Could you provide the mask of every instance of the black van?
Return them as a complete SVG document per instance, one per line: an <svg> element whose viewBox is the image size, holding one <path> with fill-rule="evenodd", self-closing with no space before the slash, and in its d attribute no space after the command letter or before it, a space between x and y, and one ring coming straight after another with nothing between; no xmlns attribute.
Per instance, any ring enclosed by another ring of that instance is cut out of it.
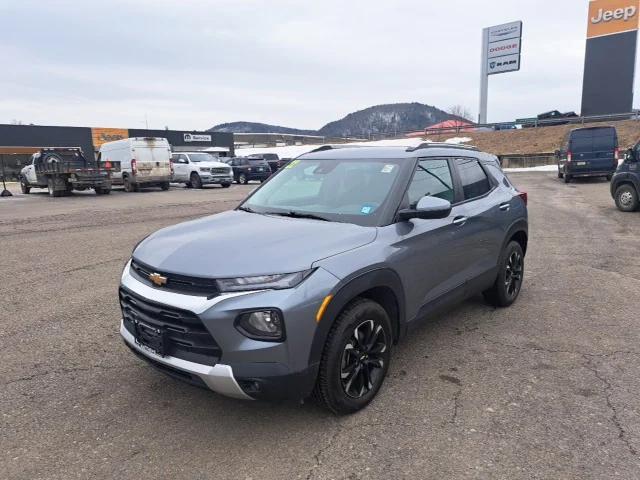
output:
<svg viewBox="0 0 640 480"><path fill-rule="evenodd" d="M564 140L562 150L556 150L556 156L558 160L558 178L564 178L565 183L569 183L574 177L593 177L602 176L610 180L618 166L619 149L617 133L615 127L593 127L574 129L567 134Z"/></svg>

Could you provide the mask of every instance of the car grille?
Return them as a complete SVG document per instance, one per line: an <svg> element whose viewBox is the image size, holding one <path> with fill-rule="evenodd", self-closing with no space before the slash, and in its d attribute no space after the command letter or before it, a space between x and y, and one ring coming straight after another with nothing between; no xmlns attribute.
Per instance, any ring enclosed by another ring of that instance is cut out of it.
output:
<svg viewBox="0 0 640 480"><path fill-rule="evenodd" d="M213 167L215 168L211 168L211 173L218 174L228 174L230 173L228 168L220 167Z"/></svg>
<svg viewBox="0 0 640 480"><path fill-rule="evenodd" d="M219 294L218 286L215 280L206 278L186 276L162 272L135 260L131 261L131 271L134 275L134 277L149 286L159 288L149 280L149 276L155 272L166 278L166 283L161 288L162 290L191 295L207 296L209 298L213 298Z"/></svg>
<svg viewBox="0 0 640 480"><path fill-rule="evenodd" d="M188 311L149 301L125 288L120 286L119 293L124 325L127 330L135 337L137 337L137 323L160 330L163 334L164 354L189 361L213 366L218 362L221 356L221 349L197 315Z"/></svg>

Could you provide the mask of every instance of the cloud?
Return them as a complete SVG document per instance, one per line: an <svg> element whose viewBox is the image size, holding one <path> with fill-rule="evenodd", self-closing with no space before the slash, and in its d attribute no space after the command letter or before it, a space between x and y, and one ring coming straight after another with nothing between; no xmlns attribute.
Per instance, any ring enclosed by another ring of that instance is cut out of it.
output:
<svg viewBox="0 0 640 480"><path fill-rule="evenodd" d="M489 119L501 122L551 109L579 110L587 12L585 0L518 2L503 0L430 2L407 0L393 2L328 0L320 2L237 0L192 1L148 0L124 2L78 1L44 2L26 0L1 3L0 56L8 67L0 78L0 123L14 118L41 124L137 127L147 115L151 127L202 129L227 121L248 120L315 129L356 109L387 102L418 101L444 108L459 103L477 111L481 29L486 26L522 18L524 22L522 71L490 77Z"/></svg>

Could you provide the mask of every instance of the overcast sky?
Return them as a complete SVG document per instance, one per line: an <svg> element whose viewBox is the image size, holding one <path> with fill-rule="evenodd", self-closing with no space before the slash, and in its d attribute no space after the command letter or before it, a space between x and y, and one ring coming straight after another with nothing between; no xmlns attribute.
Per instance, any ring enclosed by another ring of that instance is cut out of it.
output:
<svg viewBox="0 0 640 480"><path fill-rule="evenodd" d="M219 123L244 120L315 129L350 112L378 104L417 101L444 109L460 103L477 115L481 28L520 19L524 22L522 68L519 72L491 76L489 87L489 121L507 121L553 109L580 111L588 0L445 0L395 1L205 0L56 1L0 0L0 124L17 120L34 124L142 128L147 117L150 128L205 129Z"/></svg>

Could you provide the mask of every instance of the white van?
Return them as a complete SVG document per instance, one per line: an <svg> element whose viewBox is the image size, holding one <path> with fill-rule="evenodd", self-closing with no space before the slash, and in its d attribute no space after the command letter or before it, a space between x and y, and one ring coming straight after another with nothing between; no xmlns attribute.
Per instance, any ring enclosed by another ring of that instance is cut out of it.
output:
<svg viewBox="0 0 640 480"><path fill-rule="evenodd" d="M100 147L99 160L102 165L110 164L112 169L112 185L124 185L126 191L130 192L137 191L141 188L153 186L157 186L164 190L169 190L172 173L170 146L166 138L148 137L136 137L105 143Z"/></svg>

